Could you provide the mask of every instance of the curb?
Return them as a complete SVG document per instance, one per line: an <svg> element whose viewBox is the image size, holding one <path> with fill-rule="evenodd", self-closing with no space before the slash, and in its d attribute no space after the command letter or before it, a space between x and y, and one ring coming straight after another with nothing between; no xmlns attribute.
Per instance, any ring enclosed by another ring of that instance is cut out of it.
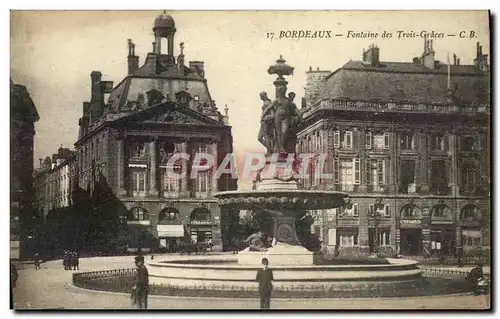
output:
<svg viewBox="0 0 500 319"><path fill-rule="evenodd" d="M473 295L473 292L467 293L461 293L442 295L423 296L407 297L384 297L372 298L368 297L364 298L299 298L272 298L272 300L281 301L300 301L302 302L306 300L314 302L315 301L328 301L347 300L360 301L369 299L390 300L415 299L436 298L442 298ZM200 297L182 296L178 296L156 295L150 294L147 298L168 299L180 299L178 298L186 299L201 300L199 299L208 300L232 300L235 298L221 297ZM70 283L65 282L65 284L68 288L82 292L93 293L120 295L130 297L130 293L116 292L89 289L78 287ZM244 300L255 301L259 301L259 298L244 298Z"/></svg>

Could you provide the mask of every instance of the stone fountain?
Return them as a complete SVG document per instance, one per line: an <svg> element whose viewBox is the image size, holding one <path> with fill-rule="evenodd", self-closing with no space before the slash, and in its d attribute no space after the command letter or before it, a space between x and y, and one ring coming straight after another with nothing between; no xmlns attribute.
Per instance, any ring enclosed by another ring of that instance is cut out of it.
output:
<svg viewBox="0 0 500 319"><path fill-rule="evenodd" d="M382 288L395 283L411 286L414 282L421 279L421 271L413 260L387 259L387 264L314 265L314 253L302 246L297 233L296 221L307 216L307 211L336 208L344 205L347 194L338 192L300 189L298 181L300 174L305 174L306 165L302 165L296 153L297 133L302 123L301 115L293 101L294 93L286 96L287 82L284 77L292 74L294 69L281 57L269 68L268 73L279 76L273 83L276 89L276 97L274 101L270 100L264 91L260 95L263 102L260 129L258 139L267 150L265 166L258 172L255 182L255 189L247 191L228 191L215 194L221 207L231 208L236 213L240 210L251 210L257 213L269 213L273 220L273 245L264 245L259 233L249 237L249 247L238 253L237 258L232 255L180 257L174 260L148 262L151 283L168 284L186 287L203 285L211 290L256 289L255 275L263 257L268 258L274 271L276 289L288 289L292 287L306 291L320 291L342 287Z"/></svg>

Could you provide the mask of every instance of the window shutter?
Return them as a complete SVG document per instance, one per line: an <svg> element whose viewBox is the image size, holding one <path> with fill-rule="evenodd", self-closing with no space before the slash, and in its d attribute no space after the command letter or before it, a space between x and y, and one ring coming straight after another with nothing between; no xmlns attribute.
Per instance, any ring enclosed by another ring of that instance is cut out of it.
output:
<svg viewBox="0 0 500 319"><path fill-rule="evenodd" d="M359 185L360 183L360 160L359 158L355 158L353 159L354 173L354 184Z"/></svg>
<svg viewBox="0 0 500 319"><path fill-rule="evenodd" d="M334 131L334 136L333 134L334 140L334 148L339 148L340 146L340 131Z"/></svg>
<svg viewBox="0 0 500 319"><path fill-rule="evenodd" d="M390 148L389 145L390 140L389 137L389 133L387 132L385 133L384 134L384 149L388 149Z"/></svg>
<svg viewBox="0 0 500 319"><path fill-rule="evenodd" d="M389 204L385 204L384 210L384 214L386 217L390 217L390 206Z"/></svg>
<svg viewBox="0 0 500 319"><path fill-rule="evenodd" d="M334 182L335 184L339 184L340 180L339 171L339 158L334 158L333 161L333 165L334 165L333 169L334 173Z"/></svg>
<svg viewBox="0 0 500 319"><path fill-rule="evenodd" d="M357 216L355 217L359 216L358 208L358 204L356 203L354 204L353 205L353 216Z"/></svg>
<svg viewBox="0 0 500 319"><path fill-rule="evenodd" d="M352 133L351 131L347 131L345 134L345 140L346 148L352 148Z"/></svg>
<svg viewBox="0 0 500 319"><path fill-rule="evenodd" d="M444 150L447 151L449 150L449 141L451 137L450 135L446 135L443 137L444 143Z"/></svg>
<svg viewBox="0 0 500 319"><path fill-rule="evenodd" d="M372 147L372 134L371 132L367 132L365 136L365 148L367 149L371 149Z"/></svg>
<svg viewBox="0 0 500 319"><path fill-rule="evenodd" d="M411 140L411 149L414 150L415 148L415 136L412 134L410 134L408 135Z"/></svg>
<svg viewBox="0 0 500 319"><path fill-rule="evenodd" d="M365 162L366 177L365 181L367 185L370 185L371 183L371 177L372 179L371 172L371 159L366 159Z"/></svg>

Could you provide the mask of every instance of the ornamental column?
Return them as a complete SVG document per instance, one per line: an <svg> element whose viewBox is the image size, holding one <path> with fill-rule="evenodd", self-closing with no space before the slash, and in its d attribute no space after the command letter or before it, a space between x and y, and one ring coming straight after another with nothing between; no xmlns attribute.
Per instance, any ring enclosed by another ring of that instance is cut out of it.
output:
<svg viewBox="0 0 500 319"><path fill-rule="evenodd" d="M118 195L121 196L126 196L127 192L125 186L125 175L124 171L125 161L125 140L123 136L119 136L117 139L117 158L116 156L117 162L117 166L116 170Z"/></svg>
<svg viewBox="0 0 500 319"><path fill-rule="evenodd" d="M189 197L189 191L188 187L189 177L189 161L182 159L181 162L181 173L185 173L185 176L182 176L180 186L181 184L180 195L182 197ZM184 154L188 154L188 145L189 139L187 138L182 140L181 147L181 152Z"/></svg>
<svg viewBox="0 0 500 319"><path fill-rule="evenodd" d="M149 148L150 160L150 169L149 173L150 173L149 179L150 181L150 185L148 195L151 196L158 196L157 179L157 165L156 138L152 138L154 139L148 143Z"/></svg>
<svg viewBox="0 0 500 319"><path fill-rule="evenodd" d="M420 140L419 138L420 160L421 164L420 167L421 171L420 172L420 194L429 194L429 159L428 142L427 133L422 130L419 133Z"/></svg>
<svg viewBox="0 0 500 319"><path fill-rule="evenodd" d="M450 170L449 172L450 176L450 183L449 185L451 189L452 194L451 195L455 197L459 196L458 175L458 171L457 148L457 140L456 133L457 133L454 129L449 136L449 148Z"/></svg>

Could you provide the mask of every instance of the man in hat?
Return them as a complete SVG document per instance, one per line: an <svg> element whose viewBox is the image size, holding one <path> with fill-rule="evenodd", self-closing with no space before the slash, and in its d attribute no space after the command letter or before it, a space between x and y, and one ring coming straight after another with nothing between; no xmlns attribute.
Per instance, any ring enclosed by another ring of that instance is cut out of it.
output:
<svg viewBox="0 0 500 319"><path fill-rule="evenodd" d="M137 267L136 285L135 286L137 296L138 304L139 309L147 309L147 304L149 285L149 278L148 271L144 264L144 256L136 256L135 259L135 263Z"/></svg>
<svg viewBox="0 0 500 319"><path fill-rule="evenodd" d="M269 266L269 262L267 258L262 258L262 269L259 269L257 273L256 280L259 284L260 304L260 309L270 309L270 301L272 289L273 274L272 270L267 266Z"/></svg>

